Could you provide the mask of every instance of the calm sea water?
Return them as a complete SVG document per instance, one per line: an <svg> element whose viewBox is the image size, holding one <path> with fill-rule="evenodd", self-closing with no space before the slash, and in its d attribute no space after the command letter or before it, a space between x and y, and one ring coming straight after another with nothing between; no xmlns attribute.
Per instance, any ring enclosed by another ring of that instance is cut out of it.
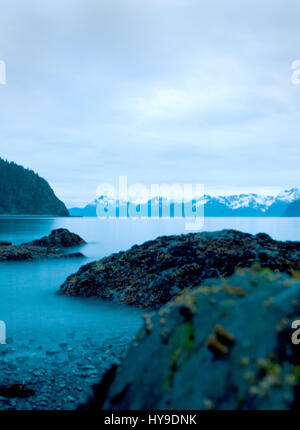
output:
<svg viewBox="0 0 300 430"><path fill-rule="evenodd" d="M161 235L185 233L184 222L179 220L100 220L96 218L21 218L0 218L0 240L8 240L18 244L49 234L52 229L65 227L83 237L89 243L80 249L86 255L85 259L48 260L32 262L0 262L0 319L7 324L7 336L38 338L40 342L46 342L53 338L57 342L63 341L67 333L73 330L79 335L85 336L86 332L97 333L103 337L124 336L130 338L141 324L141 313L135 309L92 300L63 297L54 294L69 274L74 273L82 264L130 247ZM232 228L252 233L265 232L279 240L300 240L300 224L298 218L206 218L204 230L219 230L225 228Z"/></svg>

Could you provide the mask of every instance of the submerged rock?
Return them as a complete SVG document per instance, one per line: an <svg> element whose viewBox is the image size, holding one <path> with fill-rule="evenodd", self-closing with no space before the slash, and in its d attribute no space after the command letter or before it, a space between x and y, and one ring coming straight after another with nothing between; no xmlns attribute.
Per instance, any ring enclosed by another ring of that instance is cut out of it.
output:
<svg viewBox="0 0 300 430"><path fill-rule="evenodd" d="M299 408L300 396L300 353L299 346L292 343L291 322L299 318L300 293L300 283L299 279L266 270L239 269L237 273L225 280L212 280L193 290L185 290L157 312L145 317L145 325L133 341L127 356L120 366L112 368L94 389L94 395L83 408L89 409L127 409L132 410L149 409L282 409Z"/></svg>
<svg viewBox="0 0 300 430"><path fill-rule="evenodd" d="M60 289L58 293L70 295L92 296L138 306L142 308L157 309L168 301L184 288L193 288L199 285L203 280L220 276L232 276L236 267L251 267L254 263L258 263L262 266L290 274L294 271L300 270L300 242L282 242L273 240L266 234L253 235L233 230L224 230L218 232L189 234L177 236L164 236L138 246L134 246L128 251L118 253L81 267L78 272L68 277Z"/></svg>
<svg viewBox="0 0 300 430"><path fill-rule="evenodd" d="M10 242L4 241L0 241L0 246L10 246L13 244Z"/></svg>
<svg viewBox="0 0 300 430"><path fill-rule="evenodd" d="M0 242L0 261L19 261L32 260L42 258L80 257L84 256L81 252L68 253L70 254L65 253L64 248L79 246L85 243L85 241L81 237L74 233L69 232L67 229L57 229L52 231L50 235L37 240L19 245L13 245L8 242L4 244Z"/></svg>

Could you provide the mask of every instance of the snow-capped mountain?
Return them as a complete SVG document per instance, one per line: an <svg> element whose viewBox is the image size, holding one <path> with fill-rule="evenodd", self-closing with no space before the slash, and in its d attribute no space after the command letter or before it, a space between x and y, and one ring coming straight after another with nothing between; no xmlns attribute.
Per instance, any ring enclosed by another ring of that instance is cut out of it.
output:
<svg viewBox="0 0 300 430"><path fill-rule="evenodd" d="M205 195L196 201L196 207L203 204L211 206L214 205L221 205L233 211L244 208L249 208L257 210L262 212L266 212L269 207L274 203L275 199L273 196L266 196L250 193L252 194L245 194L225 196L218 196L214 197L207 195Z"/></svg>
<svg viewBox="0 0 300 430"><path fill-rule="evenodd" d="M268 209L268 207L272 205L274 201L274 196L264 196L252 193L250 194L233 195L228 197L219 197L218 200L222 203L229 207L233 210L236 210L240 208L245 208L249 207L260 210L264 212Z"/></svg>
<svg viewBox="0 0 300 430"><path fill-rule="evenodd" d="M244 194L224 196L216 196L204 195L194 201L193 204L196 208L204 204L204 210L205 216L258 216L273 216L275 217L282 216L290 204L300 199L300 190L297 188L281 191L277 196L255 194L255 193ZM84 208L71 208L69 211L72 216L96 216L96 209L97 205L107 209L118 204L115 200L105 196L101 196L93 202L89 204ZM135 204L157 206L167 203L168 199L157 196L146 202L144 200L140 202L135 201ZM128 202L119 202L119 204L126 205Z"/></svg>
<svg viewBox="0 0 300 430"><path fill-rule="evenodd" d="M204 196L205 208L205 215L210 216L281 216L290 204L294 201L300 199L300 190L296 188L282 191L276 196L253 194L255 193L214 197L208 196ZM198 204L201 204L200 200Z"/></svg>
<svg viewBox="0 0 300 430"><path fill-rule="evenodd" d="M280 193L278 195L276 199L279 201L288 202L286 203L291 203L295 201L300 199L300 190L297 188L291 188L293 189L283 191Z"/></svg>

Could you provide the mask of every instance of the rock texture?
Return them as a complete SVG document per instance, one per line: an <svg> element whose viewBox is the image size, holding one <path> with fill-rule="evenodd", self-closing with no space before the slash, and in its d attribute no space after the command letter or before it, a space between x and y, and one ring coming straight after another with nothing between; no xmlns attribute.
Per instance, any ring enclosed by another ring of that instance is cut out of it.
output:
<svg viewBox="0 0 300 430"><path fill-rule="evenodd" d="M56 229L51 231L50 235L41 238L24 244L24 245L29 246L37 246L51 248L64 248L78 246L82 245L86 243L78 234L72 233L69 230L62 228Z"/></svg>
<svg viewBox="0 0 300 430"><path fill-rule="evenodd" d="M22 398L24 397L28 397L34 394L34 390L26 388L27 387L22 384L10 384L6 385L0 385L0 396L9 398L18 397Z"/></svg>
<svg viewBox="0 0 300 430"><path fill-rule="evenodd" d="M281 242L273 240L266 234L253 235L232 230L224 230L219 232L208 233L208 232L175 236L164 236L138 246L136 245L126 252L120 252L92 263L82 266L78 272L68 277L59 290L60 294L87 296L94 296L127 304L131 304L143 308L157 309L173 297L184 288L194 288L206 279L232 275L236 267L249 267L258 262L264 267L290 274L294 271L300 270L300 242Z"/></svg>
<svg viewBox="0 0 300 430"><path fill-rule="evenodd" d="M133 342L126 358L120 366L112 368L105 376L100 384L94 387L94 396L84 408L90 410L101 409L127 409L131 410L148 409L282 409L299 408L300 396L300 348L291 341L291 325L293 320L299 319L300 293L300 274L294 274L294 278L257 267L253 269L239 269L236 274L226 280L212 280L193 290L185 290L172 301L155 313L145 315L145 325Z"/></svg>
<svg viewBox="0 0 300 430"><path fill-rule="evenodd" d="M13 244L11 242L5 241L0 241L0 246L10 246Z"/></svg>
<svg viewBox="0 0 300 430"><path fill-rule="evenodd" d="M65 248L73 247L82 245L86 242L81 237L74 233L69 232L67 229L57 229L52 231L50 235L37 240L19 245L13 245L8 242L0 243L0 261L20 261L37 259L42 258L79 257L83 257L83 254L79 252L65 253Z"/></svg>

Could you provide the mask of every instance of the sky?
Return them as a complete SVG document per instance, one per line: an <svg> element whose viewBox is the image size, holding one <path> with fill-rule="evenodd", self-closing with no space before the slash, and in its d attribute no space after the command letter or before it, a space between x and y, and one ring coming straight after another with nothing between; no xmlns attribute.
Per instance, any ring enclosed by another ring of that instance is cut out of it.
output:
<svg viewBox="0 0 300 430"><path fill-rule="evenodd" d="M0 60L6 62L6 85L0 85L0 156L32 169L48 180L55 192L69 207L83 204L95 199L97 186L102 183L117 183L119 176L127 176L129 184L181 183L203 184L207 194L227 194L249 192L275 194L286 188L300 187L299 173L300 159L300 86L292 82L292 63L300 58L300 4L298 0L206 0L25 0L0 0Z"/></svg>

